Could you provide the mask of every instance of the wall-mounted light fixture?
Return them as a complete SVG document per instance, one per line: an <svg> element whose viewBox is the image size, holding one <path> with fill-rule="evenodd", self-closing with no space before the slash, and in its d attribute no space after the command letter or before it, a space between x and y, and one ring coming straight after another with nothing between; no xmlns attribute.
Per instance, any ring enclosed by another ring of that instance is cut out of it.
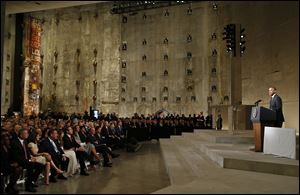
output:
<svg viewBox="0 0 300 195"><path fill-rule="evenodd" d="M77 47L76 52L77 56L81 55L80 54L80 49L78 48Z"/></svg>
<svg viewBox="0 0 300 195"><path fill-rule="evenodd" d="M207 102L212 102L212 96L208 96L207 98Z"/></svg>
<svg viewBox="0 0 300 195"><path fill-rule="evenodd" d="M75 82L77 87L81 86L80 85L80 81L79 80L75 80L77 81Z"/></svg>
<svg viewBox="0 0 300 195"><path fill-rule="evenodd" d="M56 15L55 19L55 23L58 27L59 23L59 19L58 15Z"/></svg>
<svg viewBox="0 0 300 195"><path fill-rule="evenodd" d="M97 49L95 48L93 52L94 54L95 59L97 56Z"/></svg>
<svg viewBox="0 0 300 195"><path fill-rule="evenodd" d="M166 69L164 72L164 76L168 76L168 71Z"/></svg>
<svg viewBox="0 0 300 195"><path fill-rule="evenodd" d="M95 13L94 15L94 19L97 19L98 17L98 13Z"/></svg>
<svg viewBox="0 0 300 195"><path fill-rule="evenodd" d="M188 43L192 41L192 36L189 34L187 37L187 41Z"/></svg>
<svg viewBox="0 0 300 195"><path fill-rule="evenodd" d="M227 95L224 96L224 101L229 101L229 96Z"/></svg>
<svg viewBox="0 0 300 195"><path fill-rule="evenodd" d="M44 16L41 20L41 21L42 26L45 22L45 20Z"/></svg>
<svg viewBox="0 0 300 195"><path fill-rule="evenodd" d="M216 84L215 86L214 84L211 88L212 93L213 92L216 92L217 90Z"/></svg>
<svg viewBox="0 0 300 195"><path fill-rule="evenodd" d="M52 94L51 97L52 101L56 101L57 97L56 98L56 94Z"/></svg>
<svg viewBox="0 0 300 195"><path fill-rule="evenodd" d="M147 58L145 54L142 56L142 60L145 61Z"/></svg>
<svg viewBox="0 0 300 195"><path fill-rule="evenodd" d="M146 45L147 43L146 39L144 39L142 43L142 45Z"/></svg>
<svg viewBox="0 0 300 195"><path fill-rule="evenodd" d="M196 101L196 96L191 96L191 101Z"/></svg>
<svg viewBox="0 0 300 195"><path fill-rule="evenodd" d="M54 51L54 56L56 60L58 56L58 52L56 51Z"/></svg>
<svg viewBox="0 0 300 195"><path fill-rule="evenodd" d="M211 38L212 40L216 40L217 38L217 36L215 32L213 34L212 32Z"/></svg>
<svg viewBox="0 0 300 195"><path fill-rule="evenodd" d="M187 11L187 14L190 15L192 14L192 10L190 6Z"/></svg>
<svg viewBox="0 0 300 195"><path fill-rule="evenodd" d="M166 37L163 41L163 44L168 44L168 39Z"/></svg>
<svg viewBox="0 0 300 195"><path fill-rule="evenodd" d="M93 85L96 86L97 86L97 80L93 80Z"/></svg>
<svg viewBox="0 0 300 195"><path fill-rule="evenodd" d="M215 11L218 10L218 7L216 3L214 1L212 6L214 11L215 9Z"/></svg>
<svg viewBox="0 0 300 195"><path fill-rule="evenodd" d="M213 49L212 54L212 56L216 56L217 54L217 50L215 49Z"/></svg>
<svg viewBox="0 0 300 195"><path fill-rule="evenodd" d="M94 68L98 67L97 66L97 62L94 58L93 63Z"/></svg>
<svg viewBox="0 0 300 195"><path fill-rule="evenodd" d="M169 14L168 10L165 10L164 16L169 16Z"/></svg>
<svg viewBox="0 0 300 195"><path fill-rule="evenodd" d="M168 60L168 55L166 53L164 56L164 60Z"/></svg>
<svg viewBox="0 0 300 195"><path fill-rule="evenodd" d="M57 72L58 66L56 62L53 67L54 69L55 75Z"/></svg>

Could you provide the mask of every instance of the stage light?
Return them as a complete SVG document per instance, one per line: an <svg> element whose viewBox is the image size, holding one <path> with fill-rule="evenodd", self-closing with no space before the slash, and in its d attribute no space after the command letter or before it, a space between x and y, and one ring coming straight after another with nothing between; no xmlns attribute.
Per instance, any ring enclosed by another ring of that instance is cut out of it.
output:
<svg viewBox="0 0 300 195"><path fill-rule="evenodd" d="M235 29L235 25L233 24L228 24L228 26L227 24L225 28L224 26L224 32L222 34L224 35L223 40L227 40L226 41L227 52L233 52L234 57L236 54L236 43L235 38L236 40Z"/></svg>
<svg viewBox="0 0 300 195"><path fill-rule="evenodd" d="M246 49L245 45L246 41L245 40L245 36L244 31L245 33L245 28L242 28L241 26L240 33L240 53L241 55L245 53L245 49Z"/></svg>
<svg viewBox="0 0 300 195"><path fill-rule="evenodd" d="M217 4L214 2L213 5L213 10L217 10L218 8Z"/></svg>

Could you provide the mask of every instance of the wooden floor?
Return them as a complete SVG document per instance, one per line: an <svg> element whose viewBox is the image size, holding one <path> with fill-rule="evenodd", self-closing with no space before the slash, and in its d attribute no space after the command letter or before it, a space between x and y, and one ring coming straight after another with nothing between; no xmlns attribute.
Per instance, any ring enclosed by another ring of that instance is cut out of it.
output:
<svg viewBox="0 0 300 195"><path fill-rule="evenodd" d="M155 141L152 142L143 142L141 147L136 153L129 153L125 151L116 151L122 155L118 158L114 159L113 167L99 167L94 171L89 171L90 176L83 176L77 175L65 181L59 179L57 183L52 183L48 186L45 186L41 181L37 189L37 193L42 194L56 194L60 193L65 194L85 194L116 193L121 193L125 194L134 193L150 193L171 185L165 168L160 148L159 143ZM24 185L18 185L20 193L24 194Z"/></svg>

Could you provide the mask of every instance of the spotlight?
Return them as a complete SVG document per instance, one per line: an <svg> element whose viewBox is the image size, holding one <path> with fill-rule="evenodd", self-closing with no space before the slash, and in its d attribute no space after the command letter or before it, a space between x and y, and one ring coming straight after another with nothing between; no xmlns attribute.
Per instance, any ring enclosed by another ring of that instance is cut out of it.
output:
<svg viewBox="0 0 300 195"><path fill-rule="evenodd" d="M245 32L245 28L242 28L241 26L240 33L240 45L239 43L240 47L240 53L243 54L244 54L246 48L245 45L246 41L245 40L245 34L242 34Z"/></svg>
<svg viewBox="0 0 300 195"><path fill-rule="evenodd" d="M218 8L217 4L214 2L213 5L213 10L217 10Z"/></svg>
<svg viewBox="0 0 300 195"><path fill-rule="evenodd" d="M235 31L235 25L233 24L228 24L228 26L227 24L225 28L224 26L224 32L222 34L224 35L223 40L227 40L226 41L227 52L233 52L234 57L236 55L235 51L236 51L235 47L236 49L235 36L236 38Z"/></svg>

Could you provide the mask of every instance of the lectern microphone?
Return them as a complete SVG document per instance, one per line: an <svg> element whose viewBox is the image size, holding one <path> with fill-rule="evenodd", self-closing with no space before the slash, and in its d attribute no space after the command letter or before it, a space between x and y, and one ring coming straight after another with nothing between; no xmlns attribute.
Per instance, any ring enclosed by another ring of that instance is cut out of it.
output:
<svg viewBox="0 0 300 195"><path fill-rule="evenodd" d="M258 107L258 103L262 101L260 98L259 100L258 100L254 103L256 107L257 105Z"/></svg>

